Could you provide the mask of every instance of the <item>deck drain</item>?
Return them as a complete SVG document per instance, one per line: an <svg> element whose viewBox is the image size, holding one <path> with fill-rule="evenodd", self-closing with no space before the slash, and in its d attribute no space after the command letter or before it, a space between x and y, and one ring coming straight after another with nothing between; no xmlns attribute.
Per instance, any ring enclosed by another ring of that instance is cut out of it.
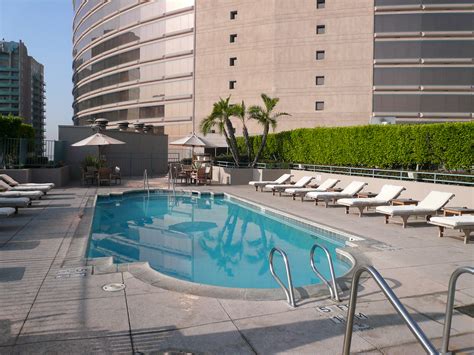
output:
<svg viewBox="0 0 474 355"><path fill-rule="evenodd" d="M126 286L122 283L111 283L103 286L102 289L107 292L116 292L124 290Z"/></svg>
<svg viewBox="0 0 474 355"><path fill-rule="evenodd" d="M474 318L474 304L470 304L470 305L463 306L459 306L454 308L455 310L459 311L459 312L469 316L469 317Z"/></svg>

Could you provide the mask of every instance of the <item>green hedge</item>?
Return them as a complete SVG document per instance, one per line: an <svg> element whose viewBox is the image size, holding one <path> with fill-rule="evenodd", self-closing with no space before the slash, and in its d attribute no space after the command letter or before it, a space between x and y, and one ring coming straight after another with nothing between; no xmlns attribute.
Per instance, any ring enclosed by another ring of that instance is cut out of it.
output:
<svg viewBox="0 0 474 355"><path fill-rule="evenodd" d="M34 129L31 125L22 123L22 118L11 115L6 116L0 115L0 138L35 138L35 133Z"/></svg>
<svg viewBox="0 0 474 355"><path fill-rule="evenodd" d="M421 168L434 169L441 167L450 170L471 168L474 164L474 153L473 149L474 135L474 122L464 123L424 124L412 125L375 125L344 127L326 127L307 129L298 129L269 135L262 159L298 163L345 166L389 168L413 168L418 164ZM261 136L254 136L250 138L255 152L261 141ZM239 151L244 154L246 152L243 138L238 138Z"/></svg>

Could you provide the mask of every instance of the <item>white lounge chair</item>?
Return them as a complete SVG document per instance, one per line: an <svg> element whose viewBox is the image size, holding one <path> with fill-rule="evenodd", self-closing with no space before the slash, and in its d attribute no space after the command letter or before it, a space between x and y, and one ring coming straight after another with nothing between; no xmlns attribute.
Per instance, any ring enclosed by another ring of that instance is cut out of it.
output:
<svg viewBox="0 0 474 355"><path fill-rule="evenodd" d="M18 208L24 207L28 207L31 203L31 199L24 197L20 197L18 198L0 198L0 207L7 207L14 208L16 213L17 211L18 213Z"/></svg>
<svg viewBox="0 0 474 355"><path fill-rule="evenodd" d="M13 187L20 186L48 186L48 187L52 188L56 187L54 183L20 183L8 175L6 174L0 174L0 179L4 180L7 184Z"/></svg>
<svg viewBox="0 0 474 355"><path fill-rule="evenodd" d="M324 201L327 208L330 200L334 202L342 198L349 198L353 197L365 187L368 183L357 181L353 181L340 192L310 192L306 194L306 197L315 200L315 205L317 205L319 201Z"/></svg>
<svg viewBox="0 0 474 355"><path fill-rule="evenodd" d="M403 224L403 228L406 228L408 218L411 216L425 216L429 220L431 216L435 214L451 200L454 196L454 194L447 192L432 191L416 206L411 205L409 206L383 206L375 208L377 212L385 215L385 222L387 225L389 221L389 217L393 217L398 216L402 218Z"/></svg>
<svg viewBox="0 0 474 355"><path fill-rule="evenodd" d="M379 193L375 197L369 198L345 198L337 200L337 204L345 206L347 215L350 207L355 207L359 209L359 216L361 217L363 213L364 208L383 206L390 205L391 200L396 198L406 189L402 186L390 185L384 185Z"/></svg>
<svg viewBox="0 0 474 355"><path fill-rule="evenodd" d="M464 243L468 244L470 240L470 234L474 229L474 215L463 215L461 216L437 217L432 217L428 223L438 226L439 230L439 237L444 237L444 228L456 229L464 233Z"/></svg>
<svg viewBox="0 0 474 355"><path fill-rule="evenodd" d="M323 192L328 190L329 189L334 187L340 180L336 179L329 178L324 181L321 185L316 188L293 188L295 187L285 189L284 193L291 194L293 198L294 201L297 195L301 197L301 201L303 201L305 196L308 192Z"/></svg>
<svg viewBox="0 0 474 355"><path fill-rule="evenodd" d="M265 186L269 184L283 184L290 180L293 175L291 174L283 174L281 177L276 180L272 181L251 181L250 180L249 185L255 186L256 191L258 191L259 186L260 187L262 192Z"/></svg>
<svg viewBox="0 0 474 355"><path fill-rule="evenodd" d="M279 184L281 185L270 184L266 185L265 188L266 189L272 190L274 196L276 191L280 192L280 196L281 196L281 192L288 188L302 188L308 185L314 178L313 176L304 176L298 180L295 184Z"/></svg>
<svg viewBox="0 0 474 355"><path fill-rule="evenodd" d="M16 211L15 208L7 207L4 207L0 208L0 216L4 217L8 217L14 214L15 214Z"/></svg>
<svg viewBox="0 0 474 355"><path fill-rule="evenodd" d="M39 186L35 187L31 186L21 186L13 187L9 185L4 181L0 179L0 191L5 191L26 192L40 192L43 194L47 194L45 193L51 189L51 188L47 186Z"/></svg>

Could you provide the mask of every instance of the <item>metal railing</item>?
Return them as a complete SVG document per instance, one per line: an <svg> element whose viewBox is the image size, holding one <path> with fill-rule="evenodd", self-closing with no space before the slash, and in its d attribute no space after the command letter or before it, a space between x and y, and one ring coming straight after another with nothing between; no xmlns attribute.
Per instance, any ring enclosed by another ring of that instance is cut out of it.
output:
<svg viewBox="0 0 474 355"><path fill-rule="evenodd" d="M456 288L456 284L458 279L460 275L467 273L474 274L474 267L460 267L453 272L450 278L449 285L447 300L445 321L444 323L443 336L442 347L441 352L444 354L448 353L449 346L451 325L454 305L454 299Z"/></svg>
<svg viewBox="0 0 474 355"><path fill-rule="evenodd" d="M0 168L12 169L30 167L54 167L64 160L64 142L60 141L36 139L14 138L2 138L0 141Z"/></svg>
<svg viewBox="0 0 474 355"><path fill-rule="evenodd" d="M474 186L474 175L470 174L463 174L423 171L400 170L339 166L290 163L258 163L255 168L264 169L288 169L335 174L376 178L426 182L438 184L450 184L470 186ZM249 168L247 164L224 161L217 161L213 164L218 167L231 168Z"/></svg>
<svg viewBox="0 0 474 355"><path fill-rule="evenodd" d="M148 175L147 170L146 168L144 171L143 183L144 187L144 190L145 192L146 190L148 198L150 195L150 191Z"/></svg>
<svg viewBox="0 0 474 355"><path fill-rule="evenodd" d="M338 294L336 282L334 269L332 259L330 254L328 250L323 246L316 244L314 244L310 252L310 261L311 267L314 272L324 283L328 288L330 292L331 298L339 303L341 301ZM331 278L331 282L326 279L318 270L314 261L314 255L317 248L322 249L325 253L328 261Z"/></svg>
<svg viewBox="0 0 474 355"><path fill-rule="evenodd" d="M284 251L280 249L275 247L270 251L269 256L269 261L270 271L272 275L277 282L283 290L286 296L288 304L292 307L296 307L296 304L294 298L293 286L290 268L287 255ZM275 252L278 252L282 257L285 265L288 283L288 289L284 284L278 276L276 275L273 264L273 257Z"/></svg>
<svg viewBox="0 0 474 355"><path fill-rule="evenodd" d="M348 313L343 348L343 355L349 355L350 353L355 313L359 283L362 273L366 272L370 274L397 312L400 315L415 337L427 353L432 354L438 354L436 349L418 325L409 314L405 307L401 303L390 287L376 269L372 266L360 266L355 270L352 282Z"/></svg>

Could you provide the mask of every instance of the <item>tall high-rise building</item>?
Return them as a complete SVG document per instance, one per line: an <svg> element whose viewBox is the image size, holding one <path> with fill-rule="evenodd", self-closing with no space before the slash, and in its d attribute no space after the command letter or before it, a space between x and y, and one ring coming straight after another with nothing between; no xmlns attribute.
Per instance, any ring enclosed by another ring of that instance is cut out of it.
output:
<svg viewBox="0 0 474 355"><path fill-rule="evenodd" d="M74 109L74 124L84 125L100 117L109 120L109 128L118 127L119 123L125 122L165 127L165 132L171 136L183 136L192 130L194 46L194 0L158 0L154 1L120 0L107 1L99 0L74 1L75 14L73 27Z"/></svg>
<svg viewBox="0 0 474 355"><path fill-rule="evenodd" d="M83 124L92 118L105 117L112 121L137 120L163 127L174 136L189 134L193 118L195 126L212 111L212 103L231 94L233 102L245 101L247 105L260 104L260 93L281 98L278 110L293 115L281 119L277 129L286 130L302 127L353 125L388 120L395 123L462 121L473 119L474 51L473 27L474 7L471 0L305 0L296 1L278 0L245 1L237 0L142 1L136 0L106 2L95 0L84 0L76 2L75 34L75 123ZM122 80L118 72L143 67L142 56L147 56L144 43L162 43L164 48L145 58L153 66L173 60L188 60L184 71L173 72L171 77L160 73L158 80L154 73L142 70L136 73L132 80L126 73ZM183 26L170 32L165 24L144 39L144 27L186 17L178 22ZM166 42L180 38L188 45L180 55L167 52ZM163 105L153 117L144 117L134 108L146 105ZM160 79L161 88L173 82L175 100L155 87ZM261 132L255 123L250 123L250 133ZM123 91L122 86L136 89Z"/></svg>
<svg viewBox="0 0 474 355"><path fill-rule="evenodd" d="M4 40L0 42L0 114L5 115L12 114L23 118L25 123L32 125L35 130L36 140L40 142L44 140L45 128L45 92L44 67L32 57L28 55L27 49L23 42L8 42Z"/></svg>

